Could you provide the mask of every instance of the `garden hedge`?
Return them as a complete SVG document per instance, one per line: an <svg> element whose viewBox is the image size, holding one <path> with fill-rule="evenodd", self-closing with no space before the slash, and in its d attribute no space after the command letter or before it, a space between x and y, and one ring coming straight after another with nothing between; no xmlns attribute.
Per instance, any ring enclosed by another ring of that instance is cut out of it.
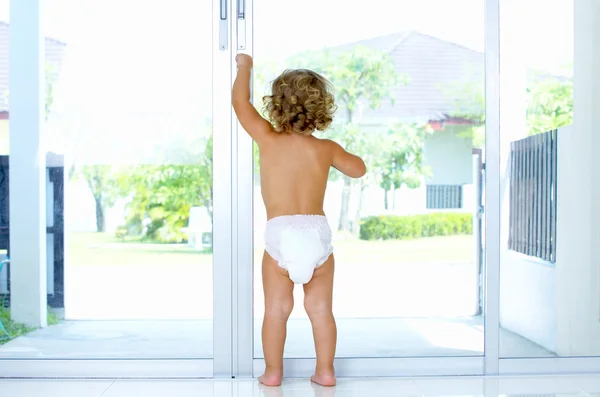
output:
<svg viewBox="0 0 600 397"><path fill-rule="evenodd" d="M428 214L404 216L374 216L365 218L361 220L360 233L360 239L365 240L412 239L426 237L458 235L466 235L472 233L472 214L468 213L445 213L438 212Z"/></svg>

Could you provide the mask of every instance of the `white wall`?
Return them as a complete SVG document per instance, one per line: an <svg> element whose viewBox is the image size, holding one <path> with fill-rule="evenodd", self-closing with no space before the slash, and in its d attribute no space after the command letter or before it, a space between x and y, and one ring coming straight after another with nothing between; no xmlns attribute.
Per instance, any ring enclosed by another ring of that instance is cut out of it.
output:
<svg viewBox="0 0 600 397"><path fill-rule="evenodd" d="M600 229L600 213L597 208L600 201L600 193L597 188L600 183L600 166L589 149L593 144L600 149L599 141L592 120L585 121L578 117L573 126L560 131L559 138L557 236L557 295L556 306L558 322L557 337L557 353L563 356L591 356L600 355L600 247L598 234Z"/></svg>
<svg viewBox="0 0 600 397"><path fill-rule="evenodd" d="M524 337L551 351L556 351L556 336L557 324L556 301L557 292L556 287L556 270L552 264L513 252L507 252L501 266L500 285L500 321L501 327Z"/></svg>
<svg viewBox="0 0 600 397"><path fill-rule="evenodd" d="M428 167L431 173L426 180L428 184L445 185L456 185L471 184L473 173L472 152L473 148L471 139L459 136L460 132L466 130L457 126L447 126L444 130L436 131L426 140L424 145L423 160L425 166Z"/></svg>
<svg viewBox="0 0 600 397"><path fill-rule="evenodd" d="M600 106L600 3L596 0L575 0L574 91L574 122L572 126L561 131L559 138L558 178L559 182L557 224L557 316L558 320L557 341L557 351L561 356L600 356L600 205L600 163L596 157L600 148L600 137L598 133L598 110Z"/></svg>

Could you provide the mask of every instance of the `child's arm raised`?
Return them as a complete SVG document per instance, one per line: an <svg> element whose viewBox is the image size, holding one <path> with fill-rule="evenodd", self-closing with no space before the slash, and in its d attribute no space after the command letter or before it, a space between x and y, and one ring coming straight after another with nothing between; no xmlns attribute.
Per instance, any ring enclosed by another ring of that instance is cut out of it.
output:
<svg viewBox="0 0 600 397"><path fill-rule="evenodd" d="M332 141L328 141L331 142L333 154L333 161L332 166L344 174L351 178L360 178L366 174L366 166L363 160L359 157L348 152L338 144Z"/></svg>
<svg viewBox="0 0 600 397"><path fill-rule="evenodd" d="M232 95L232 104L237 117L244 129L254 140L258 142L272 130L271 124L266 120L262 118L250 101L250 82L252 66L252 58L244 54L238 54L236 60L238 67L237 76L233 86Z"/></svg>

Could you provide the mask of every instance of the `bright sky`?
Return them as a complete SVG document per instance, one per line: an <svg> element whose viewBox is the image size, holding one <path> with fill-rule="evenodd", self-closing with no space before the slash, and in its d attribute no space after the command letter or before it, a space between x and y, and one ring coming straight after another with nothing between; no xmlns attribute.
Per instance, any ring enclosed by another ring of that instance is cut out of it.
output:
<svg viewBox="0 0 600 397"><path fill-rule="evenodd" d="M161 140L170 131L186 135L202 128L205 118L211 111L211 49L212 13L210 0L44 0L45 35L68 43L60 85L56 93L56 107L71 126L92 125L95 145L106 141L109 134L116 138ZM302 50L340 44L403 30L414 30L481 51L484 43L484 0L369 0L358 7L345 0L256 0L254 12L254 48L256 57L280 57ZM528 0L519 2L528 24L522 33L528 66L553 71L572 60L573 42L573 0ZM0 0L0 20L8 20L8 0ZM514 25L505 17L500 24L502 29L514 29ZM120 110L109 120L103 116L108 108ZM500 0L504 3L518 0Z"/></svg>

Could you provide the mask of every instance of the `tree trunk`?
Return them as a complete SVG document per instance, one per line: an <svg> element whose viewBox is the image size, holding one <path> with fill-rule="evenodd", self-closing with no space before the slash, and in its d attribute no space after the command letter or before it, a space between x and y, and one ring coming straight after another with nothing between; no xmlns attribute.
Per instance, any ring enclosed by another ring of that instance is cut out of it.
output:
<svg viewBox="0 0 600 397"><path fill-rule="evenodd" d="M354 236L358 237L360 233L361 213L363 201L364 191L366 187L361 181L361 183L359 187L359 194L357 207L356 212L354 217L354 221L352 227L352 232Z"/></svg>
<svg viewBox="0 0 600 397"><path fill-rule="evenodd" d="M351 179L346 176L343 177L344 183L344 188L343 186L341 205L341 209L338 227L338 231L350 231L349 205L351 196Z"/></svg>
<svg viewBox="0 0 600 397"><path fill-rule="evenodd" d="M388 196L389 191L388 189L384 189L384 209L387 210L389 209Z"/></svg>
<svg viewBox="0 0 600 397"><path fill-rule="evenodd" d="M394 186L392 189L392 210L395 210L396 206L396 189Z"/></svg>
<svg viewBox="0 0 600 397"><path fill-rule="evenodd" d="M105 210L103 206L102 199L101 197L95 197L96 209L96 222L97 232L105 232L106 227L105 220L105 213L104 215Z"/></svg>
<svg viewBox="0 0 600 397"><path fill-rule="evenodd" d="M68 171L68 181L70 181L72 180L74 175L76 171L76 169L75 164L71 164Z"/></svg>

